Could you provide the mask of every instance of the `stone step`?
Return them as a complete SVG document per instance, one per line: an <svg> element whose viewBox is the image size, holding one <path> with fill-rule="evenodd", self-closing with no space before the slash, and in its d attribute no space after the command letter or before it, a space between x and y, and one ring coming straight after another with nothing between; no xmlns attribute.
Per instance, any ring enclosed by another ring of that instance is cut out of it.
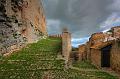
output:
<svg viewBox="0 0 120 79"><path fill-rule="evenodd" d="M38 56L34 55L29 55L31 56L27 55L17 55L19 56L11 57L8 59L15 60L28 60L28 61L32 59L33 60L55 60L57 57L57 55L36 55Z"/></svg>
<svg viewBox="0 0 120 79"><path fill-rule="evenodd" d="M31 60L33 61L29 61L21 60L23 61L19 60L14 60L16 61L12 60L7 60L9 61L4 61L3 63L1 62L0 66L0 70L4 69L2 70L13 69L44 69L48 68L46 69L60 68L64 68L64 61L62 60L47 60L37 61Z"/></svg>
<svg viewBox="0 0 120 79"><path fill-rule="evenodd" d="M26 68L22 69L1 69L0 72L3 73L1 72L6 72L19 71L41 71L54 70L63 70L63 68L59 68L56 67L52 68L42 68L30 69L32 68L28 69L30 68L24 69Z"/></svg>

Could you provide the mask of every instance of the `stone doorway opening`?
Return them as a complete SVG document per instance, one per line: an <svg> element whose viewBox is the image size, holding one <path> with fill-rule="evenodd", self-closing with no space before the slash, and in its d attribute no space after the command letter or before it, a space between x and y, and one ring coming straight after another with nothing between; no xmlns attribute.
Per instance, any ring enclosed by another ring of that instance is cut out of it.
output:
<svg viewBox="0 0 120 79"><path fill-rule="evenodd" d="M101 67L110 67L110 53L112 46L113 45L108 45L110 46L107 46L101 49Z"/></svg>

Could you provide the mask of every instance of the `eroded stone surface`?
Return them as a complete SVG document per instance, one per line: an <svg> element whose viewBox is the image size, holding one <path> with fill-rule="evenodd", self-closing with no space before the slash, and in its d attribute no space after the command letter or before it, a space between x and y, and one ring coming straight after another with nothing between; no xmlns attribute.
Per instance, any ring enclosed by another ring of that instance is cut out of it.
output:
<svg viewBox="0 0 120 79"><path fill-rule="evenodd" d="M39 39L45 38L47 34L46 29L46 25L44 13L43 7L40 1L41 0L0 0L0 53L3 54L11 52L18 49L22 47L27 43L31 43L37 41Z"/></svg>

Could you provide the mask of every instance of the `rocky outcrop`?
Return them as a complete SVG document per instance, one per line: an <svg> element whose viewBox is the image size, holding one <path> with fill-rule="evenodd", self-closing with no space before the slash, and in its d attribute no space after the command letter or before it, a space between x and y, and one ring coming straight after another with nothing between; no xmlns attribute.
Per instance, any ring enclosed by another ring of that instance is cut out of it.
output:
<svg viewBox="0 0 120 79"><path fill-rule="evenodd" d="M36 42L39 39L46 37L47 34L46 29L46 24L45 19L44 12L42 4L40 0L0 0L0 54L4 54L9 53L21 48L22 47L28 43Z"/></svg>

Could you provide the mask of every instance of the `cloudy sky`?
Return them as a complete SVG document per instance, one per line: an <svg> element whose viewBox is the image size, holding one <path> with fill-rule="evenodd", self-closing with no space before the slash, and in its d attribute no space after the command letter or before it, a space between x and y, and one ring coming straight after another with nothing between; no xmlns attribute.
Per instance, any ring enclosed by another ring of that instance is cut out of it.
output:
<svg viewBox="0 0 120 79"><path fill-rule="evenodd" d="M91 34L96 32L105 31L112 27L120 24L120 6L120 0L43 0L47 21L47 26L49 35L50 34L56 34L61 33L61 29L64 27L67 27L72 34L72 42L74 46L78 46L76 45L84 43L88 40L88 38Z"/></svg>

